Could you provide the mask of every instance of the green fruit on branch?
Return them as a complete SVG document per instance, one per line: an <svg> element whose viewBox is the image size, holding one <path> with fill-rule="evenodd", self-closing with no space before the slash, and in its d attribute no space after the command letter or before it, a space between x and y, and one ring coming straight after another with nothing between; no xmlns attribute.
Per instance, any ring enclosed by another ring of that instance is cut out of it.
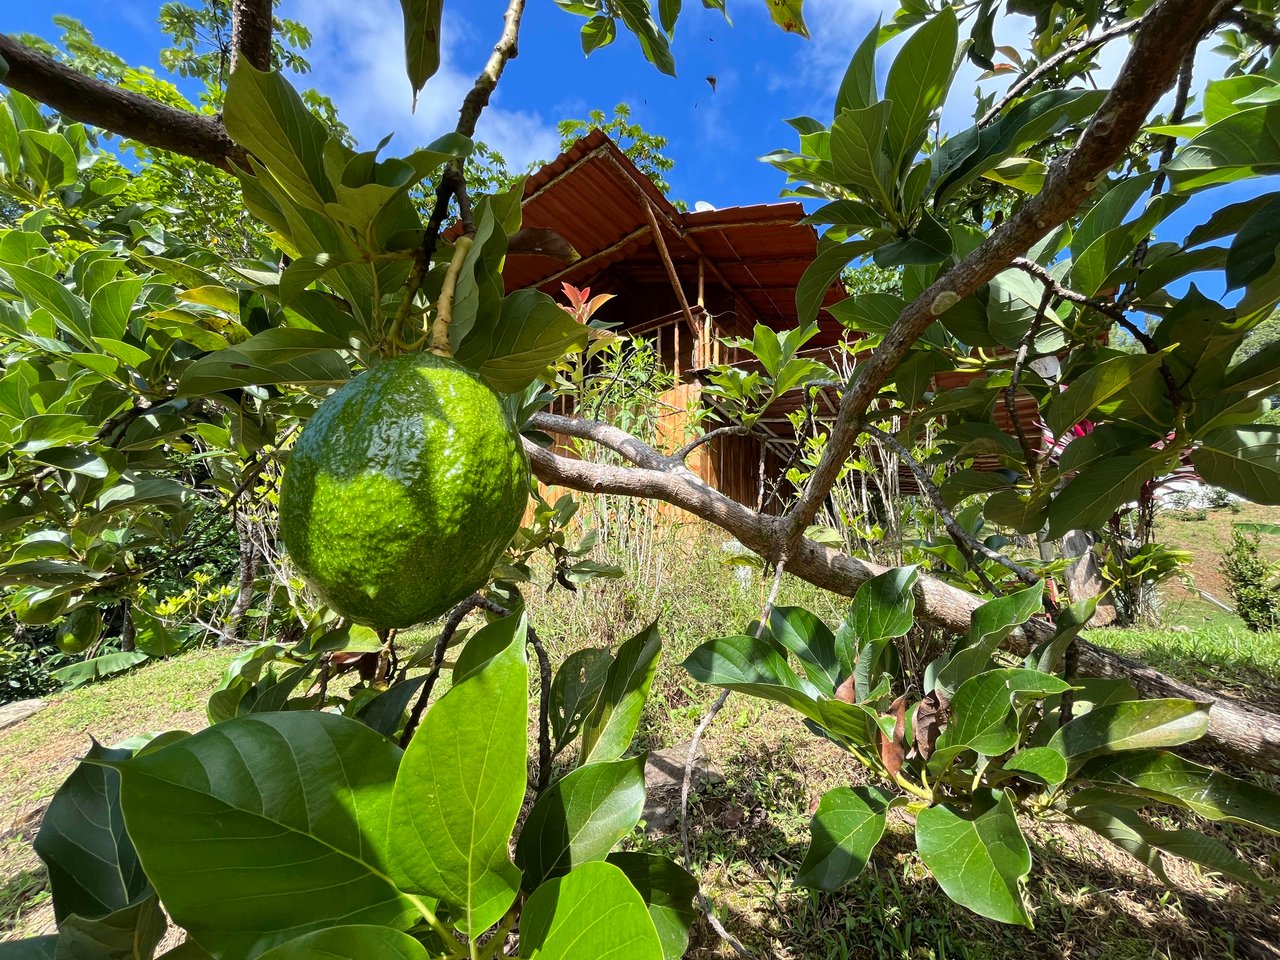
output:
<svg viewBox="0 0 1280 960"><path fill-rule="evenodd" d="M520 525L529 493L529 468L519 434L498 397L476 374L452 360L428 353L395 358L358 376L325 401L299 436L284 474L280 502L280 525L285 547L307 581L341 616L377 628L404 627L437 617L485 584L495 563Z"/></svg>
<svg viewBox="0 0 1280 960"><path fill-rule="evenodd" d="M86 605L77 608L68 615L58 627L55 634L55 641L58 648L63 654L76 655L83 653L100 638L102 627L101 617L96 607Z"/></svg>

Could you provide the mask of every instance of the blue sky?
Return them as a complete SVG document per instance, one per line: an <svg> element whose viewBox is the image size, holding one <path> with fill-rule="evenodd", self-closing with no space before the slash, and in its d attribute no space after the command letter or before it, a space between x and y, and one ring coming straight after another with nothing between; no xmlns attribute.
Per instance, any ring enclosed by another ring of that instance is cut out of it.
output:
<svg viewBox="0 0 1280 960"><path fill-rule="evenodd" d="M769 20L763 0L729 0L733 26L695 0L686 0L674 47L679 77L666 77L644 61L632 36L622 33L614 45L584 59L577 36L581 20L562 11L550 0L529 0L519 58L512 62L477 134L506 155L514 168L554 156L558 149L555 122L626 101L643 127L670 138L669 154L677 161L671 180L674 197L726 206L770 201L785 187L782 175L756 159L773 149L795 147L796 136L783 119L806 113L829 122L834 94L854 46L895 0L806 0L805 11L814 40L781 33ZM279 14L303 21L313 30L312 74L300 82L329 94L362 144L372 145L388 132L397 133L389 152L406 151L452 129L457 107L500 32L505 0L455 0L446 4L443 67L423 93L414 114L403 64L400 11L396 0L282 0ZM82 20L101 42L133 63L159 68L157 53L163 41L155 20L161 0L36 0L8 5L3 28L56 38L53 13L64 13ZM1179 237L1218 206L1261 191L1258 183L1198 196L1160 229L1163 237ZM942 119L951 131L970 124L978 71L967 64L957 79ZM1028 20L1007 16L1000 19L996 42L1023 44ZM1098 80L1104 85L1125 56L1125 42L1109 45ZM1221 70L1221 60L1204 52L1198 60L1195 89ZM883 78L893 47L881 52L879 71ZM984 88L998 87L1001 81L985 81ZM717 77L714 93L706 77Z"/></svg>

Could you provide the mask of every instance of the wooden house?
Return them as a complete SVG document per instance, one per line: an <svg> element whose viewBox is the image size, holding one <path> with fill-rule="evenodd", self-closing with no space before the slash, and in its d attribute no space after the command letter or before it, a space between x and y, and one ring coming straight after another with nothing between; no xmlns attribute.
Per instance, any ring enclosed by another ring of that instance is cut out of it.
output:
<svg viewBox="0 0 1280 960"><path fill-rule="evenodd" d="M799 202L782 202L691 212L678 210L605 134L595 130L527 179L523 202L524 227L549 229L565 239L579 255L573 263L538 254L509 257L503 274L508 291L533 286L563 302L562 283L616 295L596 316L615 325L618 332L651 340L675 381L655 406L659 435L677 446L686 432L688 406L699 399L710 364L757 362L748 354L725 347L721 338L751 336L757 322L781 331L796 326L795 288L817 252L818 236ZM785 414L800 403L799 393L773 405L760 422L755 437L719 437L692 454L688 465L713 487L747 505L758 506L766 483L776 479L794 446L794 432ZM824 311L816 334L804 351L828 363L838 359L840 344L855 337ZM837 282L826 292L825 304L835 303L846 294ZM827 417L835 414L834 390L821 397Z"/></svg>

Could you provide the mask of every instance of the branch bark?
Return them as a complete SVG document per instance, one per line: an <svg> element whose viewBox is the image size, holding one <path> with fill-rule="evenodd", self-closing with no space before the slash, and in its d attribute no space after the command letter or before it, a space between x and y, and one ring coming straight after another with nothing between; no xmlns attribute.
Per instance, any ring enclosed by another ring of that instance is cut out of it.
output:
<svg viewBox="0 0 1280 960"><path fill-rule="evenodd" d="M1174 80L1187 50L1193 47L1212 23L1218 0L1162 0L1146 14L1136 32L1133 46L1110 92L1070 153L1051 167L1042 192L1033 197L966 258L946 271L902 312L876 350L860 366L843 398L826 450L801 497L779 522L779 544L784 548L798 542L827 495L854 446L867 410L919 337L943 313L980 288L1039 240L1068 219L1091 193L1098 182L1124 154L1141 129L1147 115Z"/></svg>
<svg viewBox="0 0 1280 960"><path fill-rule="evenodd" d="M232 0L232 70L242 56L254 67L262 71L272 70L273 34L273 0Z"/></svg>
<svg viewBox="0 0 1280 960"><path fill-rule="evenodd" d="M610 447L638 465L634 467L595 464L559 456L525 439L525 447L535 475L541 482L580 491L657 499L670 503L729 532L749 549L763 557L777 556L777 529L771 518L762 516L708 486L674 458L666 457L616 428L592 421L558 417L551 429L589 440L607 436ZM1152 697L1182 697L1212 704L1209 727L1203 744L1251 768L1280 773L1280 717L1181 682L1130 659L1079 640L1081 672L1129 679L1142 695ZM819 587L852 597L863 582L885 571L884 567L850 556L802 537L794 549L786 553L785 569ZM933 624L955 633L966 632L980 599L931 576L921 575L914 588L919 616ZM1024 653L1053 635L1050 624L1034 619L1011 634L1005 645L1014 653ZM545 430L548 415L535 416L534 424Z"/></svg>
<svg viewBox="0 0 1280 960"><path fill-rule="evenodd" d="M70 119L93 125L148 146L185 155L229 171L233 163L247 169L247 153L233 142L218 119L166 106L146 96L121 89L73 70L22 44L9 35L0 34L0 53L10 69L4 79L5 84L55 109Z"/></svg>

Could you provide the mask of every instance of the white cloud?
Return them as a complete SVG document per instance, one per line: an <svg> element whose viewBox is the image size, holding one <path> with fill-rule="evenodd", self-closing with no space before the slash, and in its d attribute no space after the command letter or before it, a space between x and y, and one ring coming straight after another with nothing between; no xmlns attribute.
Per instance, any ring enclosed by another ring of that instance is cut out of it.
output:
<svg viewBox="0 0 1280 960"><path fill-rule="evenodd" d="M300 20L312 30L313 44L306 54L312 65L312 73L300 81L333 98L340 116L364 147L371 147L390 131L397 135L388 150L394 155L420 146L454 129L458 109L488 53L489 44L470 36L467 23L446 13L440 70L420 93L416 112L411 111L410 91L404 63L402 17L396 0L283 0L279 15ZM559 153L559 139L552 125L540 113L503 109L500 90L481 118L476 135L505 156L514 171Z"/></svg>

